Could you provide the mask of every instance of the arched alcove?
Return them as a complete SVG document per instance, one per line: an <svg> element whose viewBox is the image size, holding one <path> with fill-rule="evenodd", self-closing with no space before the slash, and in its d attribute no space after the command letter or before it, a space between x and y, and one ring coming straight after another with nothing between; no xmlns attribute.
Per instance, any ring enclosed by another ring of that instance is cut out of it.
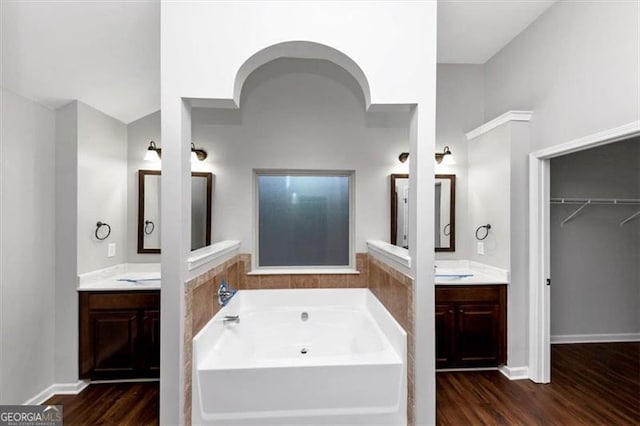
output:
<svg viewBox="0 0 640 426"><path fill-rule="evenodd" d="M252 206L254 189L251 177L252 169L307 170L347 170L355 172L355 204L353 236L353 253L365 253L367 240L387 240L389 224L389 174L409 171L408 167L397 160L398 154L409 150L410 111L366 111L366 94L357 80L344 68L327 60L292 58L278 58L263 64L245 78L237 109L219 108L193 108L191 115L192 141L212 154L207 163L217 178L214 212L213 241L241 239L241 252L256 252Z"/></svg>
<svg viewBox="0 0 640 426"><path fill-rule="evenodd" d="M367 77L358 64L345 54L334 48L323 44L307 41L289 41L272 45L256 52L241 65L237 72L234 84L233 96L236 105L240 105L240 98L244 84L248 76L254 71L263 65L276 59L281 58L320 59L329 61L341 67L351 74L360 86L364 96L366 109L370 107L371 101L370 89Z"/></svg>

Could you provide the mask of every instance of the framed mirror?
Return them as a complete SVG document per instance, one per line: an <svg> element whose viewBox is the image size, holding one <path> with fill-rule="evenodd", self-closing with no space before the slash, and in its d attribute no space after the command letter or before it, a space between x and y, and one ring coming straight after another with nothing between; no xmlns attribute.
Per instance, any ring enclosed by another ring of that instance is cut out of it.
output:
<svg viewBox="0 0 640 426"><path fill-rule="evenodd" d="M435 252L455 252L455 174L437 174L435 178L434 204L435 208L434 222ZM390 243L405 248L409 248L408 231L409 174L391 174L391 210Z"/></svg>
<svg viewBox="0 0 640 426"><path fill-rule="evenodd" d="M157 170L138 170L139 189L138 210L138 253L160 253L160 220L160 202L161 198L160 183L161 172ZM206 172L192 172L191 245L191 251L211 244L212 191L213 187L213 174Z"/></svg>
<svg viewBox="0 0 640 426"><path fill-rule="evenodd" d="M434 201L435 207L434 222L435 252L451 252L455 251L455 180L456 176L452 174L437 174L435 177L435 192Z"/></svg>
<svg viewBox="0 0 640 426"><path fill-rule="evenodd" d="M408 208L409 174L391 174L391 234L390 243L408 249Z"/></svg>

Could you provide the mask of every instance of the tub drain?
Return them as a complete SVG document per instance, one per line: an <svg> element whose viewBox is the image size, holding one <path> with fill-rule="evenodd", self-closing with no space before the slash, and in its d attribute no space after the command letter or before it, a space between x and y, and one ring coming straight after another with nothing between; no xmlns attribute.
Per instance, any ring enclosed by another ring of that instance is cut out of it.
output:
<svg viewBox="0 0 640 426"><path fill-rule="evenodd" d="M305 353L306 355L308 351L307 348L302 348L300 352L300 353L304 355Z"/></svg>

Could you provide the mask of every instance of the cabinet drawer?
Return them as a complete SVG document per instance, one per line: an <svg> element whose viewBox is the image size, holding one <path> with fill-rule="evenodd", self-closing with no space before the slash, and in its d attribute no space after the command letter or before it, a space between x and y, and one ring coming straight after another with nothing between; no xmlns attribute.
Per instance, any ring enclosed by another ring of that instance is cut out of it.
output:
<svg viewBox="0 0 640 426"><path fill-rule="evenodd" d="M82 292L81 297L89 310L94 310L131 309L158 309L160 305L160 291L136 291L134 292Z"/></svg>
<svg viewBox="0 0 640 426"><path fill-rule="evenodd" d="M436 303L469 302L499 302L505 289L505 285L485 286L442 286L438 285L435 292Z"/></svg>

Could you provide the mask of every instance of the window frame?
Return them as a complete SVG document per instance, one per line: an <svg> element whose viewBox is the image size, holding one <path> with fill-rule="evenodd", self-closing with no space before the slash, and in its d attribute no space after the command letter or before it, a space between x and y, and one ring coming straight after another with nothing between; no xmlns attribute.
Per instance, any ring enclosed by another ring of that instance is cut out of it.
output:
<svg viewBox="0 0 640 426"><path fill-rule="evenodd" d="M319 274L356 273L355 250L355 170L300 169L253 169L253 245L252 268L250 273L257 274L304 274L314 273ZM345 265L273 266L260 266L259 259L259 176L304 176L327 177L340 176L348 178L349 201L349 230L348 234L349 242L349 263Z"/></svg>

